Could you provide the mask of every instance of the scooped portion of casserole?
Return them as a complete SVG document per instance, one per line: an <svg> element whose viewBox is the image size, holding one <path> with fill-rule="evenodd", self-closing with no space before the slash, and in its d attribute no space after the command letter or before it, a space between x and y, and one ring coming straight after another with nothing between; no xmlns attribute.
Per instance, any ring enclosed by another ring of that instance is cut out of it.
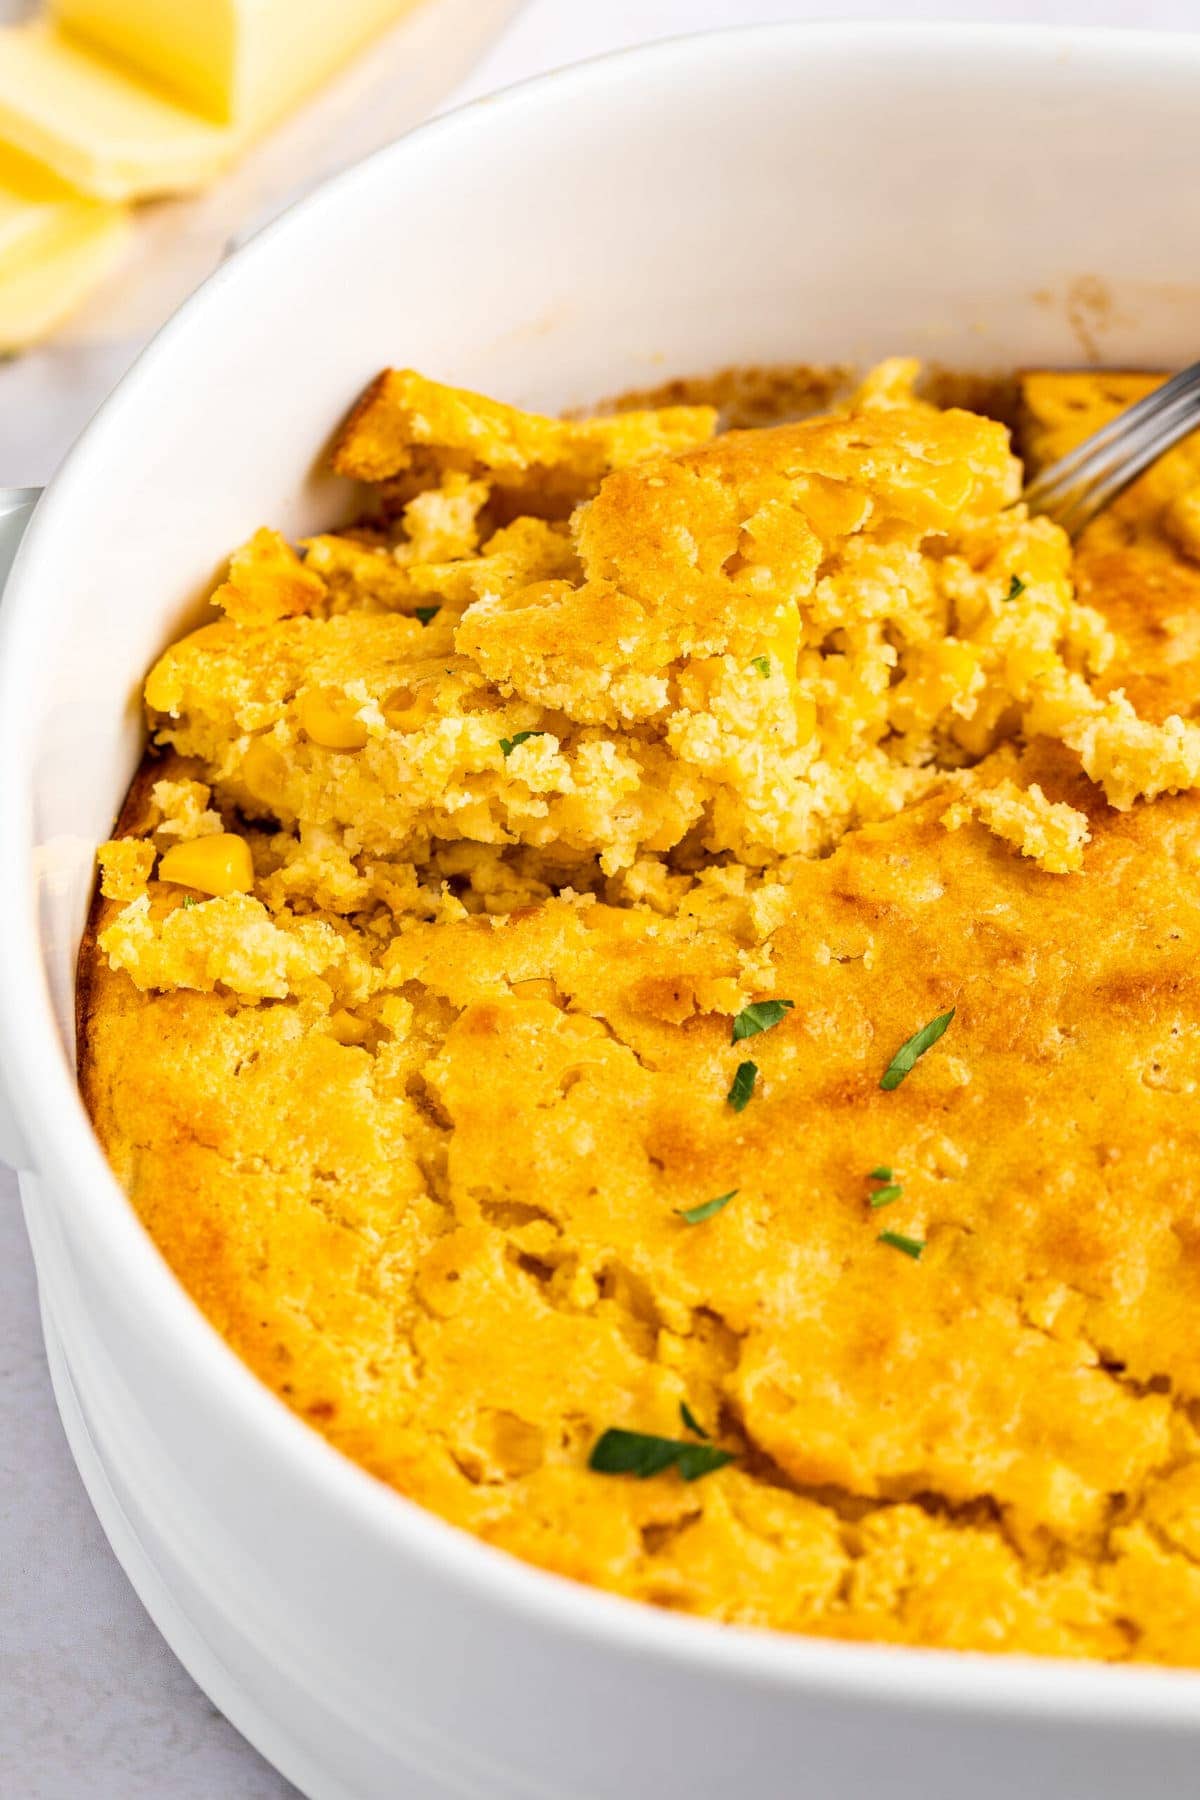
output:
<svg viewBox="0 0 1200 1800"><path fill-rule="evenodd" d="M834 412L764 429L725 432L703 405L557 422L396 370L374 382L341 431L334 466L374 488L367 522L292 547L266 529L233 555L210 622L165 652L145 684L153 744L101 861L102 886L81 960L81 1082L107 1156L165 1256L219 1331L286 1403L375 1476L480 1537L544 1567L663 1607L779 1629L941 1646L1200 1664L1200 443L1186 442L1144 477L1076 546L1020 504L1021 467L999 422L918 399L913 363L894 360ZM1034 374L1023 381L1025 455L1050 459L1154 384L1141 376Z"/></svg>

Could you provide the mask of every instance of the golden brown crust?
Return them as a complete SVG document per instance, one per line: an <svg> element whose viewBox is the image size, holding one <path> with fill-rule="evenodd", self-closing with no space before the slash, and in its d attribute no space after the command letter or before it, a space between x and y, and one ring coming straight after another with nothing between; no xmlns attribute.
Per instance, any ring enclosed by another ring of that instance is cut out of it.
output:
<svg viewBox="0 0 1200 1800"><path fill-rule="evenodd" d="M383 370L358 401L334 443L332 462L337 473L368 482L382 482L409 469L422 452L448 458L450 468L476 466L503 482L523 483L536 470L543 478L556 473L581 486L610 471L650 455L680 450L711 437L716 415L710 406L697 406L622 413L575 422L532 415L496 401L430 381L413 370Z"/></svg>
<svg viewBox="0 0 1200 1800"><path fill-rule="evenodd" d="M98 948L97 937L117 909L106 905L97 883L82 935L77 960L75 994L76 1056L78 1079L86 1097L91 1064L89 1046L101 1003L100 995L106 964ZM171 752L165 753L149 745L123 799L111 836L117 840L143 836L152 815L151 790L167 769L181 760Z"/></svg>
<svg viewBox="0 0 1200 1800"><path fill-rule="evenodd" d="M746 882L720 862L696 882L669 871L648 906L606 893L552 895L530 868L462 844L436 865L445 891L424 913L396 869L373 872L370 898L303 914L309 958L282 999L249 1002L233 990L142 992L96 950L125 907L99 902L80 963L81 1080L101 1140L152 1233L187 1288L258 1375L351 1457L442 1515L531 1561L660 1605L785 1629L955 1647L1200 1663L1200 1343L1192 1326L1200 1303L1200 793L1111 809L1069 748L1046 741L994 750L977 773L979 792L1031 791L1087 822L1082 874L1046 873L968 815L947 831L954 777L889 819L848 832L829 856L789 866L787 884ZM1159 471L1077 558L1086 598L1129 638L1117 674L1151 720L1195 713L1200 669L1196 573L1159 522L1171 474ZM681 1400L738 1460L695 1484L600 1477L585 1465L597 1433L609 1425L682 1437ZM913 1030L953 1006L951 1029L894 1092L878 1085L889 1057ZM287 929L300 889L276 905L279 848L251 832L271 930ZM748 997L793 1000L779 1025L734 1045L729 1017ZM158 764L139 775L120 826L137 835L153 824ZM191 932L178 890L151 881L142 918ZM760 1069L751 1104L737 1113L724 1100L737 1064L750 1057ZM887 1165L903 1191L885 1211L871 1211L872 1169ZM678 1211L735 1188L725 1210L692 1227ZM887 1229L925 1245L918 1261L878 1238Z"/></svg>

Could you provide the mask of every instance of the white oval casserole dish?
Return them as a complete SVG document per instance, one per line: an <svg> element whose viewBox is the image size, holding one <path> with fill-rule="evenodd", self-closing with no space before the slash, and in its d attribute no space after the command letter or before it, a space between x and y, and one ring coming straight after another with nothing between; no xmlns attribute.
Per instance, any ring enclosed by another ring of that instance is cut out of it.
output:
<svg viewBox="0 0 1200 1800"><path fill-rule="evenodd" d="M0 622L0 1061L8 1102L5 1147L20 1167L57 1393L77 1461L115 1550L165 1635L201 1684L260 1749L315 1800L476 1796L483 1800L665 1800L970 1793L973 1800L1052 1792L1061 1800L1191 1794L1200 1742L1200 1680L1187 1674L946 1655L771 1636L660 1614L525 1568L422 1513L343 1460L254 1381L177 1287L107 1170L74 1089L73 970L97 840L105 836L141 750L140 677L183 624L223 553L264 521L297 536L346 512L345 487L314 472L313 456L367 378L391 361L547 410L723 364L850 360L910 350L952 367L1039 364L1179 365L1198 355L1200 235L1188 227L1200 162L1200 38L982 27L795 26L685 39L562 72L432 123L317 193L243 250L170 323L92 424L35 511L8 582ZM14 499L0 514L0 575L28 511Z"/></svg>

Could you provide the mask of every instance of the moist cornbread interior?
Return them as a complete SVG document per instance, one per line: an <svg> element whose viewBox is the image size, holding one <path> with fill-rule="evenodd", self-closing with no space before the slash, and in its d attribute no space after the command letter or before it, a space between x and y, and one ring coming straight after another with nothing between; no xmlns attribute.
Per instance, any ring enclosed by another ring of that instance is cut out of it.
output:
<svg viewBox="0 0 1200 1800"><path fill-rule="evenodd" d="M1022 473L1002 424L914 399L911 364L891 363L824 417L739 434L698 405L557 423L393 370L373 385L341 434L336 466L375 485L372 522L291 548L265 530L234 555L214 620L166 652L145 687L153 747L102 861L103 887L81 962L81 1072L87 1103L115 1171L184 1286L260 1378L342 1451L419 1503L530 1562L664 1607L785 1630L987 1650L1200 1664L1200 795L1200 446L1189 441L1152 469L1075 547L1018 503ZM1154 386L1154 376L1033 374L1022 383L1021 451L1036 466ZM702 1443L680 1408L733 1460L699 1479L603 1474L588 1459L610 1428ZM952 1008L950 1026L895 1088L879 1082L899 1045ZM734 1043L738 1013L773 998L779 1022ZM726 1098L744 1061L758 1073L741 1111ZM697 1224L681 1213L733 1193Z"/></svg>

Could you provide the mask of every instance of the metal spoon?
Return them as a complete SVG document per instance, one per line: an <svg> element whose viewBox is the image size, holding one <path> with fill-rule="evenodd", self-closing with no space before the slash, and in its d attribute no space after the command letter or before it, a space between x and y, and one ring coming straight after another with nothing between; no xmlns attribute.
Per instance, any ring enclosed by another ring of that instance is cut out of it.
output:
<svg viewBox="0 0 1200 1800"><path fill-rule="evenodd" d="M1200 362L1194 363L1115 418L1045 470L1025 489L1023 497L1031 511L1050 517L1074 537L1156 459L1200 424Z"/></svg>

